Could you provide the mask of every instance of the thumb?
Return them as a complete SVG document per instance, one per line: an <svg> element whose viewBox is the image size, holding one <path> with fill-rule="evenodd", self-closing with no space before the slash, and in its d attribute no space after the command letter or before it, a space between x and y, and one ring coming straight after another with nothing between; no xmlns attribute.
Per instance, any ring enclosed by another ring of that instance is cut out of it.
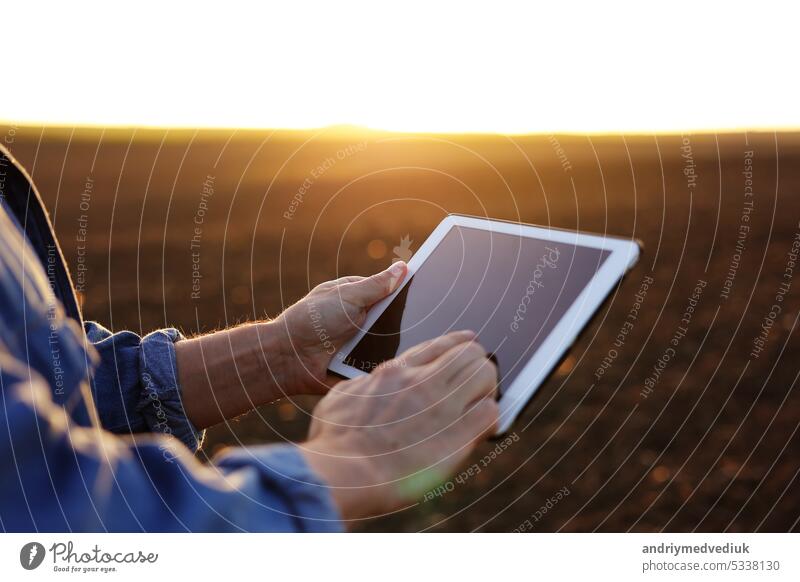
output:
<svg viewBox="0 0 800 582"><path fill-rule="evenodd" d="M342 296L352 302L364 307L368 307L379 301L391 293L396 289L407 273L407 266L404 262L400 261L391 265L388 269L358 281L344 284L341 288Z"/></svg>

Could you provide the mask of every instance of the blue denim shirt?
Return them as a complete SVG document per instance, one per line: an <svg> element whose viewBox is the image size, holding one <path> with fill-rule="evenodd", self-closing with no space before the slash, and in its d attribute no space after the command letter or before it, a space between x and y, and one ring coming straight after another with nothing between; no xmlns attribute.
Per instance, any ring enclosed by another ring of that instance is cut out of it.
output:
<svg viewBox="0 0 800 582"><path fill-rule="evenodd" d="M13 531L338 531L342 526L326 485L310 470L293 444L230 449L205 466L192 456L203 440L183 412L177 379L174 343L182 338L176 329L159 330L142 337L127 331L114 333L93 322L82 323L71 282L45 210L28 176L0 145L0 404L0 530Z"/></svg>

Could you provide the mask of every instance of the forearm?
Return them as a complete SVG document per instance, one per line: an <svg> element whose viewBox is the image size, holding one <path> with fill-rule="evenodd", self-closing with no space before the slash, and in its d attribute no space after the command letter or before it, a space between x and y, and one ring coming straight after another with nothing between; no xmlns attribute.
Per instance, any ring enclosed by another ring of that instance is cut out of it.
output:
<svg viewBox="0 0 800 582"><path fill-rule="evenodd" d="M285 394L288 360L281 326L268 322L245 325L218 332L181 341L175 344L178 373L184 409L191 422L198 428L205 428L248 411L260 405L273 401Z"/></svg>

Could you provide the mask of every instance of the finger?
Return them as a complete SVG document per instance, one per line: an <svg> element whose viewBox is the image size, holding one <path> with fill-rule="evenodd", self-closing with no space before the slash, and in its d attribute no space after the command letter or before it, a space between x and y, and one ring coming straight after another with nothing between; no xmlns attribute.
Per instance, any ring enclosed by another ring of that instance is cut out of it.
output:
<svg viewBox="0 0 800 582"><path fill-rule="evenodd" d="M343 284L357 282L365 278L361 276L345 276L332 280L326 281L316 286L313 290L324 290L336 287Z"/></svg>
<svg viewBox="0 0 800 582"><path fill-rule="evenodd" d="M366 278L362 276L344 276L328 282L325 284L331 286L336 286L348 283L353 283L361 281Z"/></svg>
<svg viewBox="0 0 800 582"><path fill-rule="evenodd" d="M497 388L497 369L494 363L487 358L482 358L474 361L468 364L457 373L453 378L451 384L458 394L463 397L465 402L471 403L484 398L489 398L494 399Z"/></svg>
<svg viewBox="0 0 800 582"><path fill-rule="evenodd" d="M445 385L449 385L454 377L465 367L475 361L486 358L486 351L481 345L474 341L470 341L454 346L448 350L429 364L430 372L431 375L439 375Z"/></svg>
<svg viewBox="0 0 800 582"><path fill-rule="evenodd" d="M407 273L407 265L400 260L384 271L357 281L345 283L339 287L341 295L345 299L363 307L369 307L394 291Z"/></svg>
<svg viewBox="0 0 800 582"><path fill-rule="evenodd" d="M478 442L496 433L497 428L499 421L499 406L495 400L487 398L478 401L469 408L462 417L459 422L459 428L465 436L465 440L470 440L473 442Z"/></svg>
<svg viewBox="0 0 800 582"><path fill-rule="evenodd" d="M419 366L427 364L440 356L455 346L464 342L473 340L476 336L474 332L465 330L448 333L444 335L421 343L410 348L396 359L404 361L407 366Z"/></svg>
<svg viewBox="0 0 800 582"><path fill-rule="evenodd" d="M344 381L342 377L338 376L328 373L325 378L323 382L323 386L319 389L318 394L325 394L332 388Z"/></svg>

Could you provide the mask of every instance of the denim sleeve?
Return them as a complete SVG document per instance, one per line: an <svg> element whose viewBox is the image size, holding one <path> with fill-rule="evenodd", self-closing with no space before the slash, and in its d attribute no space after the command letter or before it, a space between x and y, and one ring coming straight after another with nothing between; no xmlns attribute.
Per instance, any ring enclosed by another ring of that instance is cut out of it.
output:
<svg viewBox="0 0 800 582"><path fill-rule="evenodd" d="M119 437L101 429L76 426L52 400L50 386L35 372L0 351L0 384L4 398L0 402L0 468L6 477L0 481L0 523L4 531L67 531L152 532L201 531L205 532L248 531L292 532L297 531L333 532L341 530L341 522L327 486L311 471L294 445L263 446L229 451L207 466L200 464L188 450L171 437L160 435L135 435Z"/></svg>
<svg viewBox="0 0 800 582"><path fill-rule="evenodd" d="M98 353L100 361L92 376L92 390L102 426L107 430L116 433L156 432L175 436L192 451L198 450L202 443L204 432L198 431L187 418L183 408L178 381L174 343L184 338L177 330L171 328L155 331L143 337L129 331L113 333L96 322L86 322L84 326L87 337Z"/></svg>

